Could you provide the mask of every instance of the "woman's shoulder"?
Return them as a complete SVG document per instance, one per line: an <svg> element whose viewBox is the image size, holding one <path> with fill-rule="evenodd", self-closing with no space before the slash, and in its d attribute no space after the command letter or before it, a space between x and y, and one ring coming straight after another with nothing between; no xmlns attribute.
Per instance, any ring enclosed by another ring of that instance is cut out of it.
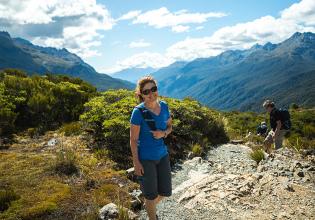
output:
<svg viewBox="0 0 315 220"><path fill-rule="evenodd" d="M159 100L160 105L163 106L167 106L167 103L163 101Z"/></svg>
<svg viewBox="0 0 315 220"><path fill-rule="evenodd" d="M141 108L145 108L144 107L143 103L140 103L140 104L134 107L133 111L133 115L135 114L139 115L137 114L141 114Z"/></svg>

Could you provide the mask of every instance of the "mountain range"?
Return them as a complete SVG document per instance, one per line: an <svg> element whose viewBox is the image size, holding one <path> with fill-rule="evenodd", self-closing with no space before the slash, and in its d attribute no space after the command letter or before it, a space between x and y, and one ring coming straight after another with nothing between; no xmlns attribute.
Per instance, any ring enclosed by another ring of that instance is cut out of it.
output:
<svg viewBox="0 0 315 220"><path fill-rule="evenodd" d="M92 83L92 85L98 88L98 91L103 92L109 89L118 89L120 88L130 90L135 89L135 84L125 80L115 79L110 76L96 72L95 69L86 63L79 57L75 54L71 53L65 49L58 49L50 47L42 47L34 45L28 41L20 38L16 38L14 39L10 37L9 33L0 31L0 70L7 68L20 69L31 75L36 74L43 75L47 72L56 74L67 75L70 77L79 77L88 82Z"/></svg>
<svg viewBox="0 0 315 220"><path fill-rule="evenodd" d="M110 74L111 77L115 78L129 81L133 83L137 83L137 81L141 78L151 74L154 72L155 72L159 69L157 68L153 68L150 67L146 68L129 68L121 70L121 71Z"/></svg>
<svg viewBox="0 0 315 220"><path fill-rule="evenodd" d="M31 75L35 73L43 75L47 72L81 78L91 83L101 92L111 89L121 88L131 90L135 89L137 80L146 75L151 74L157 80L160 95L181 99L185 97L190 97L199 101L203 104L221 110L231 110L263 112L262 103L267 99L273 100L278 107L289 108L291 103L296 103L301 107L314 108L315 102L315 33L296 33L286 40L278 44L269 43L262 45L257 44L246 50L225 51L217 56L196 59L190 62L176 62L166 67L158 69L150 68L143 69L139 68L126 69L115 73L110 76L96 72L93 67L84 62L81 58L65 49L59 50L55 48L35 46L25 39L17 38L13 39L7 32L0 32L0 70L6 68L16 68L21 69Z"/></svg>
<svg viewBox="0 0 315 220"><path fill-rule="evenodd" d="M243 111L250 110L258 112L264 111L262 104L264 100L268 99L273 100L278 107L289 108L291 103L296 103L301 107L315 107L315 34L311 33L300 33L296 32L293 36L281 43L277 44L268 43L263 46L259 45L255 45L250 49L242 51L227 51L217 56L208 58L200 58L188 63L179 63L176 68L172 65L151 74L157 78L159 86L159 94L175 98L192 97L204 104L220 110L231 110L233 109Z"/></svg>

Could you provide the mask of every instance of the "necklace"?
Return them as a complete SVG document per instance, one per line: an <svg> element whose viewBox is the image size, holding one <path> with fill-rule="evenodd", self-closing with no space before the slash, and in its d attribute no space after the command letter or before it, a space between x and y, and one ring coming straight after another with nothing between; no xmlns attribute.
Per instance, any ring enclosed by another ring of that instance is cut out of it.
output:
<svg viewBox="0 0 315 220"><path fill-rule="evenodd" d="M160 105L158 104L158 105L156 108L152 108L146 107L147 109L156 114L157 114L158 110Z"/></svg>

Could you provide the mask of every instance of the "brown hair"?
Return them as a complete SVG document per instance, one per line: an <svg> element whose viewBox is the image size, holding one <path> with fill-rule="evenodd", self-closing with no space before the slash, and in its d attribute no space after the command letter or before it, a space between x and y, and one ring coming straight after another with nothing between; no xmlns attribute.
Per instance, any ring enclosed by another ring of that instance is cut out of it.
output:
<svg viewBox="0 0 315 220"><path fill-rule="evenodd" d="M274 103L272 102L273 101L267 100L263 103L263 107L265 108L269 107L274 108Z"/></svg>
<svg viewBox="0 0 315 220"><path fill-rule="evenodd" d="M147 83L151 82L155 84L156 85L157 85L156 80L150 75L147 76L142 78L138 81L136 90L135 95L139 102L143 102L144 100L141 94L142 94L143 90L143 88Z"/></svg>

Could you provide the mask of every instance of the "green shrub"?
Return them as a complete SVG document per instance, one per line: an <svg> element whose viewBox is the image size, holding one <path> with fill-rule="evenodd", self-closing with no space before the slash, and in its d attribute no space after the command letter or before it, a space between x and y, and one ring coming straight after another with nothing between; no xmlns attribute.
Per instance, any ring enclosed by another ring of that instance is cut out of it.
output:
<svg viewBox="0 0 315 220"><path fill-rule="evenodd" d="M110 90L94 98L85 104L86 109L85 113L80 116L80 121L84 124L93 129L95 137L108 152L108 157L118 163L120 167L125 168L132 166L132 161L130 147L130 120L134 107L138 105L138 101L134 98L134 91L119 90L117 91ZM168 105L172 120L173 127L173 131L166 140L167 144L177 143L178 140L188 143L194 142L203 146L203 140L209 140L214 144L227 141L228 139L225 133L224 125L220 118L218 111L204 107L197 101L187 98L184 100L175 99L164 97L160 97L160 101L165 101Z"/></svg>
<svg viewBox="0 0 315 220"><path fill-rule="evenodd" d="M62 146L59 152L56 153L55 167L54 167L56 171L57 172L61 174L70 175L77 172L78 171L77 162L77 158L75 150L71 148L65 148Z"/></svg>
<svg viewBox="0 0 315 220"><path fill-rule="evenodd" d="M68 76L57 76L47 73L44 77L36 74L30 77L24 72L20 70L7 69L1 71L0 82L0 132L7 134L11 134L31 127L36 128L40 126L50 129L55 129L62 124L77 121L84 110L84 104L91 98L99 94L94 86L78 78L71 78Z"/></svg>
<svg viewBox="0 0 315 220"><path fill-rule="evenodd" d="M0 212L4 212L6 210L11 206L11 202L19 199L20 197L21 196L17 195L13 189L7 189L4 191L0 191Z"/></svg>
<svg viewBox="0 0 315 220"><path fill-rule="evenodd" d="M194 155L194 156L198 157L202 156L203 152L203 150L202 146L201 146L197 143L196 145L195 143L192 147Z"/></svg>
<svg viewBox="0 0 315 220"><path fill-rule="evenodd" d="M43 203L33 207L26 211L22 214L22 218L26 220L42 219L45 217L46 217L52 213L57 209L57 204L53 202L48 201L44 201Z"/></svg>
<svg viewBox="0 0 315 220"><path fill-rule="evenodd" d="M299 109L299 107L296 103L292 103L290 106L290 109L294 109L295 110Z"/></svg>
<svg viewBox="0 0 315 220"><path fill-rule="evenodd" d="M248 158L255 161L258 165L260 161L264 159L265 159L265 154L264 150L263 150L259 148L253 148L255 149L251 149L251 150L247 155Z"/></svg>
<svg viewBox="0 0 315 220"><path fill-rule="evenodd" d="M99 160L102 159L106 160L108 157L108 150L107 150L103 148L99 148L101 149L96 149L94 152L95 157Z"/></svg>
<svg viewBox="0 0 315 220"><path fill-rule="evenodd" d="M63 125L61 129L59 129L65 133L65 136L69 136L79 134L81 130L80 127L80 123L78 122L70 122L72 123Z"/></svg>
<svg viewBox="0 0 315 220"><path fill-rule="evenodd" d="M314 138L315 138L315 130L314 126L309 125L305 125L302 129L304 136L309 139Z"/></svg>

